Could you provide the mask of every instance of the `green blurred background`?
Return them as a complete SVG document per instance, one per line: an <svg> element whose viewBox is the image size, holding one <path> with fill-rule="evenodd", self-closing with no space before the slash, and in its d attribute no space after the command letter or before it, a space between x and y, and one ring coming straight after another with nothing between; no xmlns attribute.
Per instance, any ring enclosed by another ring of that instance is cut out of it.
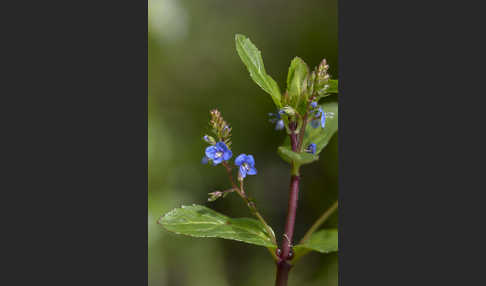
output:
<svg viewBox="0 0 486 286"><path fill-rule="evenodd" d="M235 50L234 35L240 33L247 35L262 52L266 69L284 91L288 65L294 56L301 56L312 69L323 57L329 61L331 78L337 78L338 45L337 38L337 0L280 1L274 0L149 0L149 100L148 141L149 183L148 220L149 286L223 286L274 285L275 265L266 249L233 241L212 238L200 239L176 235L166 231L155 223L159 216L178 206L195 203L205 205L232 217L251 216L242 202L236 195L207 204L207 192L229 188L223 168L210 167L200 163L206 144L200 139L208 130L209 109L218 108L233 128L233 152L254 154L259 174L246 179L246 191L256 199L257 205L278 236L282 234L286 216L289 181L289 167L277 156L276 149L285 137L284 131L275 131L266 114L275 111L270 97L253 82ZM320 156L320 161L303 167L300 197L295 236L299 240L316 218L337 199L337 135ZM338 253L325 255L313 253L303 258L291 271L289 285L337 285L338 269ZM337 213L326 222L325 227L337 227Z"/></svg>

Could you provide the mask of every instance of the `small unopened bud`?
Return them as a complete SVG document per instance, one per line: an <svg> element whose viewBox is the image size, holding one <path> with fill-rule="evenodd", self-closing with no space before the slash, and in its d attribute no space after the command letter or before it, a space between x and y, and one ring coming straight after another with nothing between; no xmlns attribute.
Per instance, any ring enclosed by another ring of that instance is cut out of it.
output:
<svg viewBox="0 0 486 286"><path fill-rule="evenodd" d="M222 136L225 137L229 136L231 131L231 128L227 125L225 125L222 131Z"/></svg>
<svg viewBox="0 0 486 286"><path fill-rule="evenodd" d="M282 113L286 114L290 116L294 116L296 112L293 108L289 106L287 106L283 107L280 111Z"/></svg>
<svg viewBox="0 0 486 286"><path fill-rule="evenodd" d="M210 111L210 114L215 117L219 117L221 115L219 111L216 109L214 109Z"/></svg>
<svg viewBox="0 0 486 286"><path fill-rule="evenodd" d="M328 70L329 66L328 67L326 59L323 59L320 64L319 63L318 70L319 72L326 71Z"/></svg>
<svg viewBox="0 0 486 286"><path fill-rule="evenodd" d="M223 194L224 193L220 191L217 191L209 193L210 197L208 199L209 202L212 202L216 200L222 196Z"/></svg>
<svg viewBox="0 0 486 286"><path fill-rule="evenodd" d="M216 143L215 139L212 136L206 135L203 138L203 140L212 145L215 145Z"/></svg>

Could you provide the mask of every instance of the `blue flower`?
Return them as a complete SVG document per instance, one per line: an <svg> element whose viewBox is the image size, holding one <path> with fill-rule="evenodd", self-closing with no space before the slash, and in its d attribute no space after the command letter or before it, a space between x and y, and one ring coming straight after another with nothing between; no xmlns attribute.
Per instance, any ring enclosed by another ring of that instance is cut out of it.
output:
<svg viewBox="0 0 486 286"><path fill-rule="evenodd" d="M320 124L321 122L321 127L324 128L325 126L326 120L326 116L325 112L323 112L321 108L319 108L321 113Z"/></svg>
<svg viewBox="0 0 486 286"><path fill-rule="evenodd" d="M320 124L319 120L315 119L310 122L310 123L313 128L315 128L319 127L319 122Z"/></svg>
<svg viewBox="0 0 486 286"><path fill-rule="evenodd" d="M281 130L285 128L284 122L281 118L281 111L277 112L279 113L270 113L268 114L270 118L269 121L269 122L277 124L275 126L275 130Z"/></svg>
<svg viewBox="0 0 486 286"><path fill-rule="evenodd" d="M317 128L319 125L320 124L323 129L325 127L326 115L324 111L323 111L321 107L319 107L319 108L316 112L316 118L311 121L311 125L313 128Z"/></svg>
<svg viewBox="0 0 486 286"><path fill-rule="evenodd" d="M255 167L254 168L255 163L254 159L252 155L240 154L235 160L235 165L239 166L239 177L241 178L245 178L247 174L248 175L256 175L257 171Z"/></svg>
<svg viewBox="0 0 486 286"><path fill-rule="evenodd" d="M204 156L201 161L202 164L207 164L209 161L208 157L206 156Z"/></svg>
<svg viewBox="0 0 486 286"><path fill-rule="evenodd" d="M220 141L215 144L217 145L207 147L205 151L206 157L211 160L212 160L214 166L224 161L228 161L232 156L232 151L227 147L225 143Z"/></svg>
<svg viewBox="0 0 486 286"><path fill-rule="evenodd" d="M284 121L282 120L278 120L275 127L275 130L280 130L284 129Z"/></svg>
<svg viewBox="0 0 486 286"><path fill-rule="evenodd" d="M308 145L306 149L304 150L308 153L315 154L316 150L316 144L314 143L310 143L312 144Z"/></svg>
<svg viewBox="0 0 486 286"><path fill-rule="evenodd" d="M314 108L318 107L317 106L317 102L316 101L312 101L314 102L311 102L311 106Z"/></svg>

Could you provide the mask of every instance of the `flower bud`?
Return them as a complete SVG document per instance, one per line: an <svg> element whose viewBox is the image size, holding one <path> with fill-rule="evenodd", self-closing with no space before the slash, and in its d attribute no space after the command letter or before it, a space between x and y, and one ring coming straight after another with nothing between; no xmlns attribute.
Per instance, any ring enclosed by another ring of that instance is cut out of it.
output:
<svg viewBox="0 0 486 286"><path fill-rule="evenodd" d="M289 116L295 116L296 110L289 106L286 106L284 107L280 110L280 113L283 113L288 115Z"/></svg>
<svg viewBox="0 0 486 286"><path fill-rule="evenodd" d="M215 145L216 144L216 140L211 136L207 135L204 135L203 140L212 145Z"/></svg>
<svg viewBox="0 0 486 286"><path fill-rule="evenodd" d="M231 128L227 125L225 125L222 130L222 135L224 138L228 137L231 133Z"/></svg>
<svg viewBox="0 0 486 286"><path fill-rule="evenodd" d="M216 200L222 196L223 194L224 193L220 191L217 191L209 193L210 197L208 199L209 202L212 202Z"/></svg>
<svg viewBox="0 0 486 286"><path fill-rule="evenodd" d="M217 140L213 138L214 143L209 143L213 145L217 142L214 141L223 141L229 148L231 145L231 128L223 118L219 110L214 109L210 111L211 118L210 121L210 125L212 129L213 134L217 137Z"/></svg>

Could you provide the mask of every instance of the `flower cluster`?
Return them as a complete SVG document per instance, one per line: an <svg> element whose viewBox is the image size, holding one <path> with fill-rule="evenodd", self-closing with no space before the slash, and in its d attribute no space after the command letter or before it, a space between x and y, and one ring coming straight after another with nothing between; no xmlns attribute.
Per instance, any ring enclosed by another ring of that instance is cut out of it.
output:
<svg viewBox="0 0 486 286"><path fill-rule="evenodd" d="M330 77L328 73L329 65L327 65L327 63L326 59L323 59L320 64L317 68L316 80L315 85L316 90L319 96L325 96L326 92L329 87L328 80L329 82Z"/></svg>
<svg viewBox="0 0 486 286"><path fill-rule="evenodd" d="M233 154L230 148L231 142L231 129L227 123L226 123L218 110L215 109L210 111L211 117L210 124L212 131L219 141L217 141L214 137L207 135L203 136L203 140L211 145L205 149L205 155L202 159L201 163L206 164L210 162L214 166L230 160ZM257 171L255 167L255 161L253 155L240 154L235 160L235 165L239 168L238 177L241 181L243 179L248 175L256 175ZM278 112L279 120L283 123ZM215 196L220 194L212 194Z"/></svg>
<svg viewBox="0 0 486 286"><path fill-rule="evenodd" d="M229 147L231 147L232 142L231 141L231 133L232 129L226 122L221 115L220 111L214 109L210 111L211 118L210 121L210 127L212 128L212 132L215 134L218 139L224 143Z"/></svg>

